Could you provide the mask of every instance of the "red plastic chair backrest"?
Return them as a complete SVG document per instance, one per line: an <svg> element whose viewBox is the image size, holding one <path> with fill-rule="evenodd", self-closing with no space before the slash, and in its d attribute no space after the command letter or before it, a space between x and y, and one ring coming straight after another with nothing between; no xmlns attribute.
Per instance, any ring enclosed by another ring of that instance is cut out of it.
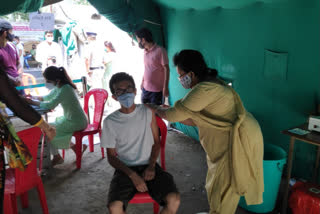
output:
<svg viewBox="0 0 320 214"><path fill-rule="evenodd" d="M26 191L33 187L38 178L37 163L37 159L38 147L42 133L40 128L36 127L34 127L19 132L17 133L20 138L28 148L33 158L32 162L30 163L24 171L20 171L19 169L15 169L15 181L16 191L17 193Z"/></svg>
<svg viewBox="0 0 320 214"><path fill-rule="evenodd" d="M157 124L160 130L161 135L160 140L160 145L161 143L160 150L160 164L163 170L166 170L165 159L165 148L167 133L167 127L163 120L160 117L156 116Z"/></svg>
<svg viewBox="0 0 320 214"><path fill-rule="evenodd" d="M104 110L104 107L108 97L108 93L106 90L102 89L92 89L85 95L84 100L84 110L87 115L88 116L89 116L88 112L89 108L89 100L92 95L94 98L94 104L95 102L93 121L92 120L91 124L99 124L99 126L101 126L101 122Z"/></svg>

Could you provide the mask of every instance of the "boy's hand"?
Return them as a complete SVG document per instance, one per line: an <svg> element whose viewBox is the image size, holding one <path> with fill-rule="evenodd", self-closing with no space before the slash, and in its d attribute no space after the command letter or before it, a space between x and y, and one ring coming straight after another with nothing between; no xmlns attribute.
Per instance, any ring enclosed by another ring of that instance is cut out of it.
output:
<svg viewBox="0 0 320 214"><path fill-rule="evenodd" d="M143 174L143 177L145 181L149 181L154 179L155 175L155 168L156 167L152 166L149 165L145 170Z"/></svg>
<svg viewBox="0 0 320 214"><path fill-rule="evenodd" d="M137 190L137 191L142 192L147 192L148 190L147 186L145 182L137 173L133 173L130 177L135 186Z"/></svg>

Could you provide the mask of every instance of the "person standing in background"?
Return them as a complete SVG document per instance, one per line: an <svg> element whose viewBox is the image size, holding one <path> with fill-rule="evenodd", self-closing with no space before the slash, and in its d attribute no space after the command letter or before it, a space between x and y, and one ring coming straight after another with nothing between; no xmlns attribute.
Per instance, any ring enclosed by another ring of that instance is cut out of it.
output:
<svg viewBox="0 0 320 214"><path fill-rule="evenodd" d="M168 87L169 79L169 73L168 58L166 50L162 47L158 46L153 40L151 31L147 28L143 28L135 32L136 37L140 48L144 49L144 63L145 67L144 74L141 86L142 92L142 103L150 103L160 105L164 103L164 98L169 96L169 91Z"/></svg>
<svg viewBox="0 0 320 214"><path fill-rule="evenodd" d="M105 71L103 77L103 81L102 86L103 84L103 89L107 90L110 95L111 93L111 92L109 88L109 84L110 78L115 72L116 69L115 68L116 55L116 51L113 45L110 41L106 41L104 42L105 50L105 60L104 58ZM112 99L108 99L107 102L107 106L112 107L114 102Z"/></svg>
<svg viewBox="0 0 320 214"><path fill-rule="evenodd" d="M87 50L85 56L85 60L86 70L89 77L88 80L88 85L92 88L102 88L103 86L103 76L105 71L104 70L104 52L102 44L99 44L96 39L97 33L93 32L87 32L88 39L89 43L87 46Z"/></svg>
<svg viewBox="0 0 320 214"><path fill-rule="evenodd" d="M110 77L114 72L113 71L114 65L114 61L113 63L116 53L116 51L113 45L110 41L106 41L104 42L105 50L105 56L104 60L105 70L103 77L103 88L108 91L109 91L109 87L108 85Z"/></svg>
<svg viewBox="0 0 320 214"><path fill-rule="evenodd" d="M0 68L5 71L8 75L9 79L10 79L14 86L21 86L21 76L18 71L20 67L20 62L18 53L16 48L11 42L13 41L14 37L12 33L12 26L8 21L4 20L0 20ZM23 93L23 89L21 92Z"/></svg>
<svg viewBox="0 0 320 214"><path fill-rule="evenodd" d="M19 73L22 74L24 66L24 47L20 40L21 39L17 36L15 36L14 38L13 45L14 43L16 47L18 52L20 65Z"/></svg>
<svg viewBox="0 0 320 214"><path fill-rule="evenodd" d="M53 41L54 39L53 31L46 31L45 34L45 41L43 41L38 45L37 50L36 57L36 61L40 62L42 65L42 71L43 71L48 67L52 65L58 67L63 66L63 61L62 50L59 44Z"/></svg>

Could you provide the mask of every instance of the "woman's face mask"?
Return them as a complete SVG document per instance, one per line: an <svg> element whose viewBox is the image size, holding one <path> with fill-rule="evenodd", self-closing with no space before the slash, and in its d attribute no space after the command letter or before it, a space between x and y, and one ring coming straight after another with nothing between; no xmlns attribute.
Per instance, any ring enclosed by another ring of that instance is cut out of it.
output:
<svg viewBox="0 0 320 214"><path fill-rule="evenodd" d="M46 82L45 85L47 89L51 90L56 87L55 86L54 84L50 82Z"/></svg>
<svg viewBox="0 0 320 214"><path fill-rule="evenodd" d="M188 72L187 74L183 75L185 76L179 77L179 80L182 86L186 89L192 88L191 87L192 80L190 76L189 74L188 76Z"/></svg>
<svg viewBox="0 0 320 214"><path fill-rule="evenodd" d="M14 35L9 32L8 30L7 33L6 39L11 42L14 40Z"/></svg>
<svg viewBox="0 0 320 214"><path fill-rule="evenodd" d="M117 99L123 107L128 108L129 108L134 104L135 94L133 93L125 93L125 94L118 96Z"/></svg>

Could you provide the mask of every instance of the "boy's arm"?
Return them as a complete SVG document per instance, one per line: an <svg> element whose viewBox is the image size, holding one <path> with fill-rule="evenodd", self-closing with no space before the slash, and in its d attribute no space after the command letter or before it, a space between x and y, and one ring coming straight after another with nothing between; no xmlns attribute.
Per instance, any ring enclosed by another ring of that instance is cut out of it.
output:
<svg viewBox="0 0 320 214"><path fill-rule="evenodd" d="M156 114L152 113L152 120L151 125L154 142L151 153L149 162L149 166L146 169L144 173L144 179L147 181L154 179L155 173L155 167L160 151L160 141L159 132L159 128L157 124L155 115Z"/></svg>
<svg viewBox="0 0 320 214"><path fill-rule="evenodd" d="M132 181L139 192L144 192L148 191L147 186L143 179L135 172L128 167L120 160L117 157L116 149L114 148L107 148L107 155L109 164L116 169L121 171L127 175Z"/></svg>

